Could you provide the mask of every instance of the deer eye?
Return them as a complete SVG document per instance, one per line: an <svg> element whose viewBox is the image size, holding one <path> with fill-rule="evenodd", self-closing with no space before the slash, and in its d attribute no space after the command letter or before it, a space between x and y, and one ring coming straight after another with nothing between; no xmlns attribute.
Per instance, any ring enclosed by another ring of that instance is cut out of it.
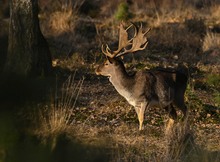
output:
<svg viewBox="0 0 220 162"><path fill-rule="evenodd" d="M107 63L103 64L106 66L109 64Z"/></svg>

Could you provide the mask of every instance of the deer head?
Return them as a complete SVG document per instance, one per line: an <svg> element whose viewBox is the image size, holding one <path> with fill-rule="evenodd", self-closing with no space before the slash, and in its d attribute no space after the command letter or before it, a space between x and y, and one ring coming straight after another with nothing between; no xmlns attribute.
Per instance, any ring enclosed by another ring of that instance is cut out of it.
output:
<svg viewBox="0 0 220 162"><path fill-rule="evenodd" d="M122 23L121 23L119 27L119 38L118 49L114 51L111 50L107 44L101 46L103 47L101 48L104 55L106 55L107 59L105 62L96 69L96 74L99 75L107 76L111 76L111 72L118 69L124 70L124 66L122 62L120 61L119 57L124 55L130 53L145 49L148 43L146 35L149 31L151 29L149 29L145 32L143 32L142 23L139 28L134 24L133 23L128 27L125 29ZM130 40L128 37L128 31L132 26L134 29L134 34L132 38Z"/></svg>

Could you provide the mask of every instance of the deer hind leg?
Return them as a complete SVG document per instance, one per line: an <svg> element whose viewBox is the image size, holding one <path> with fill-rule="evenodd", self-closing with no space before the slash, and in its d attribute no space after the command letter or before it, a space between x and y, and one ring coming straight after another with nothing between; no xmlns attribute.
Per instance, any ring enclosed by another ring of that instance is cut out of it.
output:
<svg viewBox="0 0 220 162"><path fill-rule="evenodd" d="M174 103L177 108L182 111L183 115L183 121L187 116L188 111L187 107L184 102L184 98L182 96L180 100L176 100Z"/></svg>
<svg viewBox="0 0 220 162"><path fill-rule="evenodd" d="M177 115L176 110L174 108L172 104L164 108L166 109L166 110L169 114L169 119L167 125L166 123L165 134L168 135L171 131L173 127L175 119L176 121Z"/></svg>
<svg viewBox="0 0 220 162"><path fill-rule="evenodd" d="M186 119L188 112L187 108L184 102L180 107L179 105L179 108L182 112L184 116L183 115L183 119Z"/></svg>
<svg viewBox="0 0 220 162"><path fill-rule="evenodd" d="M187 107L185 104L184 98L184 94L185 90L183 92L183 90L180 86L180 88L176 90L175 95L176 93L173 104L180 110L182 111L183 115L183 119L185 119L187 115L188 112Z"/></svg>
<svg viewBox="0 0 220 162"><path fill-rule="evenodd" d="M175 109L171 103L169 106L165 107L165 109L169 114L169 118L173 119L174 120L178 119L177 118L177 114Z"/></svg>

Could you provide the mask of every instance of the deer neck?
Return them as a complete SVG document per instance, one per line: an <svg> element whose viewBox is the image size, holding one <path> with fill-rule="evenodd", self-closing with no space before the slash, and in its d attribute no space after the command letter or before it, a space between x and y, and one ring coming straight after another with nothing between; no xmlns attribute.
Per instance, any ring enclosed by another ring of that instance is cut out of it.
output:
<svg viewBox="0 0 220 162"><path fill-rule="evenodd" d="M134 84L134 77L129 75L126 71L125 69L115 69L109 79L110 81L118 92L119 94L126 98L129 98L132 94L131 89L132 91L132 87Z"/></svg>

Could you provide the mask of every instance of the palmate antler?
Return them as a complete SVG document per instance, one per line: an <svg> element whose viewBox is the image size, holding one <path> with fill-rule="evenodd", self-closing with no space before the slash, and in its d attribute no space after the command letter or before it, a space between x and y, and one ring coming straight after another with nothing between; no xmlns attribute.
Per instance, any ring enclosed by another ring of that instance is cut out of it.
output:
<svg viewBox="0 0 220 162"><path fill-rule="evenodd" d="M129 53L145 49L148 43L146 35L150 30L150 29L143 33L142 23L141 26L139 28L134 24L132 23L128 28L124 29L124 27L122 23L120 24L119 33L119 38L118 49L115 51L111 51L108 45L106 44L104 50L104 45L102 45L102 52L107 56L111 58L118 57L126 54ZM132 27L134 27L135 31L133 38L129 39L128 40L128 35L127 31ZM130 50L125 48L128 47L131 46Z"/></svg>

